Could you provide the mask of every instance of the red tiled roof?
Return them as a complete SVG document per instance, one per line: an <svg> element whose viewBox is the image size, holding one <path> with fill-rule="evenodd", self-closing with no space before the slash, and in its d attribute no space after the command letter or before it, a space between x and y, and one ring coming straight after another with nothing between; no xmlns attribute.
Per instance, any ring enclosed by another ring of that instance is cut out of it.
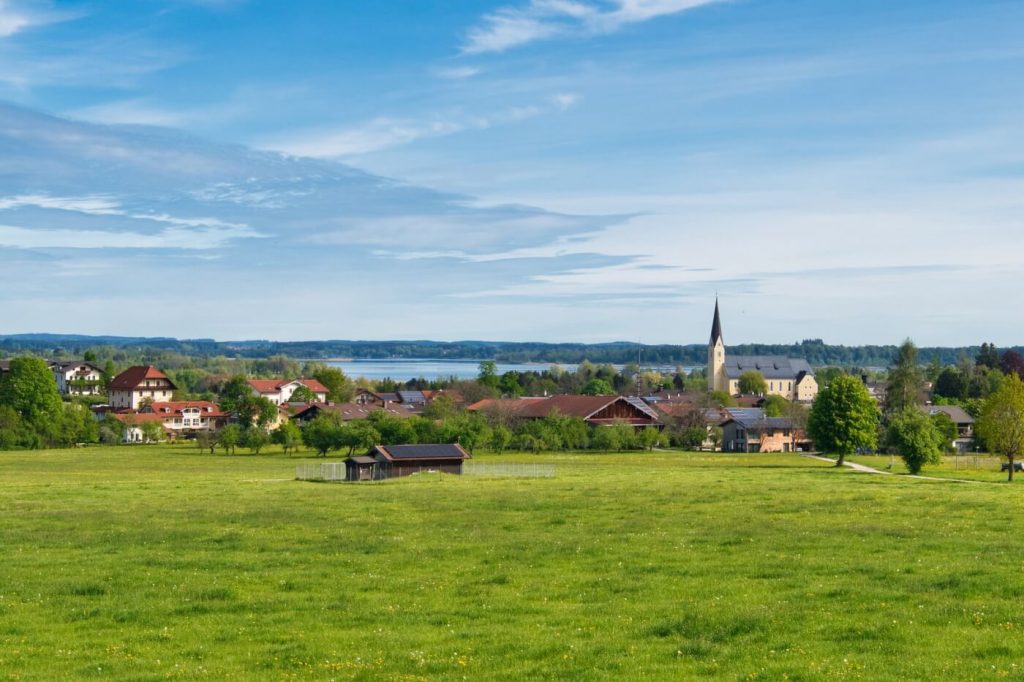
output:
<svg viewBox="0 0 1024 682"><path fill-rule="evenodd" d="M316 379L298 379L297 381L314 393L328 393L329 389Z"/></svg>
<svg viewBox="0 0 1024 682"><path fill-rule="evenodd" d="M247 383L255 390L261 394L274 393L278 393L284 385L296 382L304 386L314 393L328 393L330 390L317 380L313 379L279 380L277 379L250 379Z"/></svg>
<svg viewBox="0 0 1024 682"><path fill-rule="evenodd" d="M164 379L172 390L177 388L164 373L152 366L132 366L119 374L110 382L110 389L115 390L132 390L138 387L145 380Z"/></svg>
<svg viewBox="0 0 1024 682"><path fill-rule="evenodd" d="M282 381L274 379L269 380L257 379L250 379L247 383L255 390L260 393L275 393L279 392Z"/></svg>

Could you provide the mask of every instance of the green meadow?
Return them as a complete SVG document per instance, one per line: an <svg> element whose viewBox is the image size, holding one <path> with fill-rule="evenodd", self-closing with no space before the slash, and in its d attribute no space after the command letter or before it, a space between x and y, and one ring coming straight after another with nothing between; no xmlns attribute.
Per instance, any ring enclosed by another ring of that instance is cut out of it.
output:
<svg viewBox="0 0 1024 682"><path fill-rule="evenodd" d="M1024 665L1023 484L963 483L860 474L794 455L715 455L690 453L482 456L478 460L554 463L558 474L552 479L512 479L427 475L364 485L292 481L299 457L201 455L194 449L159 446L0 454L0 679L478 680L485 679L984 679L1021 676Z"/></svg>

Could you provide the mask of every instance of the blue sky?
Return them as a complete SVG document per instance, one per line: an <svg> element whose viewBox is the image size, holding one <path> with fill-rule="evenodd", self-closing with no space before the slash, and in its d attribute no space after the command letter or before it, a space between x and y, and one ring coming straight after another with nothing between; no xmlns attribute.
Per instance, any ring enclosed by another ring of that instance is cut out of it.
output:
<svg viewBox="0 0 1024 682"><path fill-rule="evenodd" d="M909 336L921 344L1021 343L1024 322L1012 305L1024 256L1024 2L977 0L568 0L316 2L283 3L252 0L137 0L132 2L0 0L0 334L36 331L220 338L405 338L694 343L705 339L716 292L721 297L727 342L787 342L816 336L835 343L896 343Z"/></svg>

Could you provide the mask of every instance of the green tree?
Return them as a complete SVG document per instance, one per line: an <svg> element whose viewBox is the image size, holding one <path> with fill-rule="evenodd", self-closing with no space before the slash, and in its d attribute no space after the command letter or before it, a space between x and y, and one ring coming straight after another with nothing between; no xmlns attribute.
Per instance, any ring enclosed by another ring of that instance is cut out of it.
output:
<svg viewBox="0 0 1024 682"><path fill-rule="evenodd" d="M951 417L943 412L938 412L930 417L933 424L940 435L943 444L942 446L943 450L950 451L954 448L954 442L958 436L958 429Z"/></svg>
<svg viewBox="0 0 1024 682"><path fill-rule="evenodd" d="M497 373L497 365L495 361L491 360L484 360L479 363L478 383L493 389L498 388L499 380Z"/></svg>
<svg viewBox="0 0 1024 682"><path fill-rule="evenodd" d="M319 456L326 456L330 451L339 449L345 445L346 441L341 421L330 414L322 414L306 424L302 431L302 437L304 444L316 451Z"/></svg>
<svg viewBox="0 0 1024 682"><path fill-rule="evenodd" d="M886 395L885 409L887 414L894 414L902 411L906 408L918 405L924 392L924 377L918 362L918 350L911 340L907 339L899 348L894 366L890 369Z"/></svg>
<svg viewBox="0 0 1024 682"><path fill-rule="evenodd" d="M860 449L875 449L877 440L878 409L863 383L856 377L845 375L835 377L830 385L819 392L808 417L808 431L817 448L824 452L838 454L837 466L843 466L846 457Z"/></svg>
<svg viewBox="0 0 1024 682"><path fill-rule="evenodd" d="M491 433L491 448L496 452L500 454L510 446L513 438L512 432L506 427L502 425L497 425L492 428Z"/></svg>
<svg viewBox="0 0 1024 682"><path fill-rule="evenodd" d="M30 428L39 429L61 417L62 411L62 403L53 374L43 359L31 357L18 357L10 360L9 371L0 376L0 405L5 405L13 409Z"/></svg>
<svg viewBox="0 0 1024 682"><path fill-rule="evenodd" d="M220 404L223 410L229 412L237 412L241 403L246 399L254 397L252 388L244 375L236 374L229 378L220 389L219 394L219 398Z"/></svg>
<svg viewBox="0 0 1024 682"><path fill-rule="evenodd" d="M260 454L261 449L269 443L270 438L265 430L257 426L252 426L242 432L240 440L240 444L256 455Z"/></svg>
<svg viewBox="0 0 1024 682"><path fill-rule="evenodd" d="M782 417L786 415L791 403L783 397L778 395L769 395L764 400L763 408L767 417Z"/></svg>
<svg viewBox="0 0 1024 682"><path fill-rule="evenodd" d="M643 449L652 451L657 447L664 446L666 437L660 429L652 427L647 427L639 430L637 437L637 441Z"/></svg>
<svg viewBox="0 0 1024 682"><path fill-rule="evenodd" d="M304 385L299 385L292 393L287 402L300 403L305 403L307 404L317 402L317 398L313 391Z"/></svg>
<svg viewBox="0 0 1024 682"><path fill-rule="evenodd" d="M222 448L226 455L229 451L233 455L241 439L242 431L240 426L236 424L229 424L218 431L217 436L217 445Z"/></svg>
<svg viewBox="0 0 1024 682"><path fill-rule="evenodd" d="M327 400L332 402L341 403L351 402L355 394L355 385L344 373L340 368L324 365L315 366L309 375L325 386L328 390Z"/></svg>
<svg viewBox="0 0 1024 682"><path fill-rule="evenodd" d="M165 435L164 426L160 421L154 420L148 420L143 422L139 425L139 429L142 433L144 442L151 443L156 443L162 441Z"/></svg>
<svg viewBox="0 0 1024 682"><path fill-rule="evenodd" d="M1004 380L1000 389L986 400L976 424L977 432L986 443L990 451L1006 458L1008 463L1008 481L1012 482L1015 462L1024 451L1024 382L1015 374L1010 374Z"/></svg>
<svg viewBox="0 0 1024 682"><path fill-rule="evenodd" d="M293 422L289 420L282 423L272 434L272 441L277 444L281 445L286 455L297 449L302 443L302 430Z"/></svg>
<svg viewBox="0 0 1024 682"><path fill-rule="evenodd" d="M217 443L216 434L208 429L204 429L196 432L195 442L199 450L202 452L209 450L210 454L214 454L214 449Z"/></svg>
<svg viewBox="0 0 1024 682"><path fill-rule="evenodd" d="M242 397L236 401L232 401L234 412L242 429L253 426L266 427L277 417L278 407L267 398L262 396L256 396L251 393Z"/></svg>
<svg viewBox="0 0 1024 682"><path fill-rule="evenodd" d="M457 411L456 403L451 396L446 394L440 394L428 403L424 409L423 416L428 419L439 420L447 419L455 415Z"/></svg>
<svg viewBox="0 0 1024 682"><path fill-rule="evenodd" d="M896 450L905 463L909 472L916 476L925 464L938 464L941 460L942 436L929 417L916 407L909 407L890 417L887 435L888 443Z"/></svg>
<svg viewBox="0 0 1024 682"><path fill-rule="evenodd" d="M341 430L341 436L342 446L348 446L348 455L352 456L356 450L365 451L377 444L381 443L381 436L373 424L365 420L356 420L344 424Z"/></svg>
<svg viewBox="0 0 1024 682"><path fill-rule="evenodd" d="M611 426L596 426L590 440L592 447L605 452L622 449L621 437L621 432L617 429Z"/></svg>
<svg viewBox="0 0 1024 682"><path fill-rule="evenodd" d="M755 370L749 370L742 373L739 378L738 387L740 393L746 395L765 395L768 391L768 387L764 377L761 373Z"/></svg>
<svg viewBox="0 0 1024 682"><path fill-rule="evenodd" d="M584 395L597 396L614 395L615 391L611 385L606 379L595 378L588 381L580 392Z"/></svg>

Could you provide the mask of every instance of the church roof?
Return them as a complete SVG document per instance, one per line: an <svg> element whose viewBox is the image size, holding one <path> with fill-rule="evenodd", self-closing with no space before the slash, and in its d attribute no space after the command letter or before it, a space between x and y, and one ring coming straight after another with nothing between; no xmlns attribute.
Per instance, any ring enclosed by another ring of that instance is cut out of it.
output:
<svg viewBox="0 0 1024 682"><path fill-rule="evenodd" d="M718 340L722 338L722 334L718 302L716 298L713 322L711 333L710 342L712 346L716 344Z"/></svg>
<svg viewBox="0 0 1024 682"><path fill-rule="evenodd" d="M727 355L725 361L725 373L731 379L738 379L744 372L753 371L761 373L765 379L774 380L778 379L799 381L805 375L813 375L813 371L810 365L803 359L795 359L778 356L731 356Z"/></svg>

